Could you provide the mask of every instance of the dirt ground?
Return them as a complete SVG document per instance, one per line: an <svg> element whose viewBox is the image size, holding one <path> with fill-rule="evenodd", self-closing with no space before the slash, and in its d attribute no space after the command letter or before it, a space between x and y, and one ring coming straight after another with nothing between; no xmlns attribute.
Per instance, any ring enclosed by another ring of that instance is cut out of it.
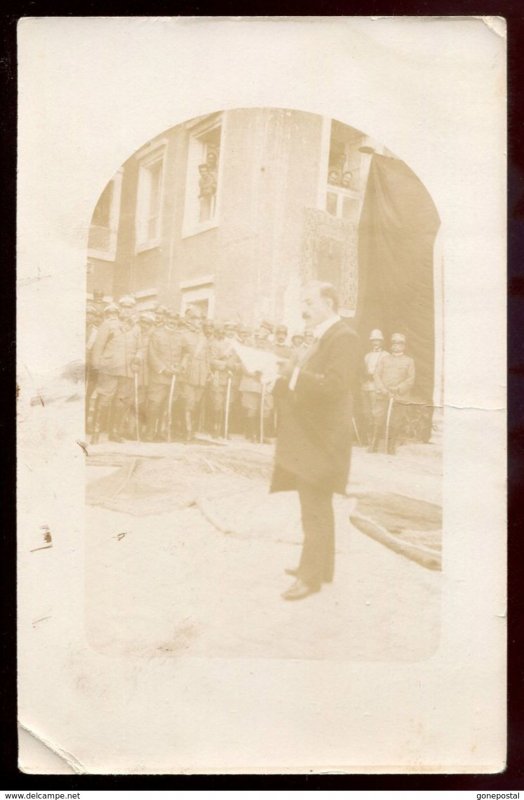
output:
<svg viewBox="0 0 524 800"><path fill-rule="evenodd" d="M349 523L350 499L336 498L337 533L335 582L303 601L289 604L280 597L293 580L284 574L284 568L297 565L300 552L299 508L295 492L270 496L262 486L237 475L212 475L194 479L196 502L185 492L185 505L155 514L129 513L92 505L86 506L86 628L89 642L99 652L150 658L182 655L231 658L247 657L415 661L430 657L438 645L441 573L427 570L361 533ZM354 450L352 487L358 490L368 487L402 493L438 504L440 499L440 450L435 445L411 445L394 457ZM158 461L166 445L116 445L117 450ZM115 467L97 465L87 469L94 481L111 474ZM183 480L185 489L191 482L174 460L172 481ZM252 446L252 452L271 459L271 446ZM246 448L243 442L231 443L229 449ZM102 455L107 446L89 449ZM221 531L210 519L225 523ZM172 452L185 446L169 445Z"/></svg>

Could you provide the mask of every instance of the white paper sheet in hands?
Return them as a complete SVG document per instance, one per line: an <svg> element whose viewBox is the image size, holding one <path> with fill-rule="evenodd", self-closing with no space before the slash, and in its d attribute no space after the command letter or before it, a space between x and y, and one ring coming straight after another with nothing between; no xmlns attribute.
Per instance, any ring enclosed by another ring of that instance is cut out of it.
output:
<svg viewBox="0 0 524 800"><path fill-rule="evenodd" d="M238 342L234 342L233 347L247 372L252 373L258 372L261 373L261 380L268 388L273 386L279 374L279 360L275 354L271 352L243 345Z"/></svg>

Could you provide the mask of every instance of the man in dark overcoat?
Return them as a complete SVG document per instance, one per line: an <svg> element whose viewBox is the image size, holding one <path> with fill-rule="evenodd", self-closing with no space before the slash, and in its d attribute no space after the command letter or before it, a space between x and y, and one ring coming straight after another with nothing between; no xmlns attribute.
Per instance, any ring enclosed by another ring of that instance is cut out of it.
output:
<svg viewBox="0 0 524 800"><path fill-rule="evenodd" d="M345 494L350 465L352 420L352 396L356 388L359 363L358 340L356 334L338 315L338 300L336 291L331 284L315 281L306 286L303 293L303 316L314 335L313 342L307 351L295 357L278 381L275 390L278 394L279 414L274 468L271 491L298 490L304 538L300 562L297 569L285 570L298 579L282 596L287 600L300 600L321 589L322 584L333 581L335 544L333 500L333 493Z"/></svg>

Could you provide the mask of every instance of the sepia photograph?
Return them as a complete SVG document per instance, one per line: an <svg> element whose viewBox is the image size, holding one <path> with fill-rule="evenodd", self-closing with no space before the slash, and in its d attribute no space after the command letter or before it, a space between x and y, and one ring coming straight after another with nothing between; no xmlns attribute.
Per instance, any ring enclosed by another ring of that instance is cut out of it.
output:
<svg viewBox="0 0 524 800"><path fill-rule="evenodd" d="M495 773L505 764L505 473L505 23L497 17L23 18L18 27L20 58L18 211L18 494L19 768L40 774Z"/></svg>
<svg viewBox="0 0 524 800"><path fill-rule="evenodd" d="M441 555L442 409L442 273L438 212L425 186L404 161L364 133L338 120L293 109L225 109L160 132L122 164L102 191L94 209L87 241L85 391L87 470L87 631L91 644L103 651L237 656L416 660L429 657L438 643ZM319 590L303 610L282 602L304 600ZM160 591L150 593L152 579Z"/></svg>

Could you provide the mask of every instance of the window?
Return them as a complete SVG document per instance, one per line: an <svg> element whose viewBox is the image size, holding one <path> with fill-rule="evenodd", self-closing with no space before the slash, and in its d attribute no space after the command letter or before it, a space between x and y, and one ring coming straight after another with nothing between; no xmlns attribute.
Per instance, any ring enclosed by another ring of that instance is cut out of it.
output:
<svg viewBox="0 0 524 800"><path fill-rule="evenodd" d="M120 210L122 171L118 171L108 183L100 196L94 211L90 226L88 242L88 255L93 258L110 261L115 260Z"/></svg>
<svg viewBox="0 0 524 800"><path fill-rule="evenodd" d="M205 318L213 319L214 313L214 280L213 276L207 276L194 281L184 282L180 284L181 296L181 314L184 314L187 308L192 305L198 306L201 310Z"/></svg>
<svg viewBox="0 0 524 800"><path fill-rule="evenodd" d="M329 156L327 174L327 184L325 196L325 210L333 216L357 223L360 212L362 193L362 155L359 150L363 137L357 130L332 120L329 148Z"/></svg>
<svg viewBox="0 0 524 800"><path fill-rule="evenodd" d="M347 191L341 188L333 189L329 186L326 196L326 209L331 215L352 221L358 220L358 214L360 205L358 197L355 197L353 194L349 195Z"/></svg>
<svg viewBox="0 0 524 800"><path fill-rule="evenodd" d="M152 152L149 156L140 159L137 194L136 219L136 250L139 251L158 246L160 242L161 232L161 221L164 175L164 162L165 148L161 147Z"/></svg>
<svg viewBox="0 0 524 800"><path fill-rule="evenodd" d="M192 235L208 229L218 224L218 208L220 184L220 158L222 131L221 119L215 116L205 120L194 127L190 128L188 147L187 172L184 220L184 235Z"/></svg>

